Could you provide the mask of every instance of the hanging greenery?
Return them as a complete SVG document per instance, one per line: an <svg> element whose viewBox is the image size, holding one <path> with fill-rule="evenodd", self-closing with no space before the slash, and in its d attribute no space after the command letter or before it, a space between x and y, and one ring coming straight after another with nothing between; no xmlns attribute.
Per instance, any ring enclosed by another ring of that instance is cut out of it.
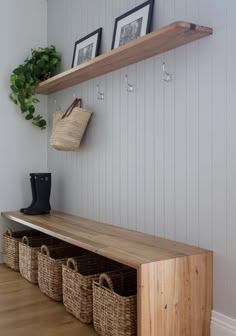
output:
<svg viewBox="0 0 236 336"><path fill-rule="evenodd" d="M57 67L60 62L60 57L54 45L46 48L31 49L32 56L24 61L24 64L19 65L12 73L10 77L11 91L9 96L12 102L18 106L23 114L26 114L25 119L27 120L31 120L32 124L42 129L46 129L46 120L39 114L35 117L35 104L39 103L39 99L35 97L34 93L33 88L37 85L42 81L46 80L54 75Z"/></svg>

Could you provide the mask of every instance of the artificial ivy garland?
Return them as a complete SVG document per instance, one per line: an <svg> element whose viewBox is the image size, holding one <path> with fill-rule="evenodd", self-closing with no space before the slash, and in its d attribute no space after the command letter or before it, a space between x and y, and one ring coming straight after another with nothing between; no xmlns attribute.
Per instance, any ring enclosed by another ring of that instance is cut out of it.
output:
<svg viewBox="0 0 236 336"><path fill-rule="evenodd" d="M19 107L22 113L26 114L25 119L28 120L32 120L32 124L42 129L46 129L46 120L39 114L36 116L34 115L35 111L35 104L39 103L39 99L35 97L34 93L33 88L37 85L42 81L46 80L54 75L57 67L61 59L54 45L46 48L31 49L32 57L25 60L23 64L19 65L12 73L10 77L10 84L11 92L9 96L12 102Z"/></svg>

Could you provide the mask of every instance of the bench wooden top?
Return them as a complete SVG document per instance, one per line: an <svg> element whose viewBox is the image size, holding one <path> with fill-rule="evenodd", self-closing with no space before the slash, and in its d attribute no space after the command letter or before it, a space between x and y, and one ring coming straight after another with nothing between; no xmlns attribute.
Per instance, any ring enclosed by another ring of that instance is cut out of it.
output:
<svg viewBox="0 0 236 336"><path fill-rule="evenodd" d="M68 214L53 211L50 215L27 216L19 212L2 212L1 214L3 217L27 226L65 241L77 246L81 247L107 257L135 268L139 268L143 264L179 257L199 254L207 252L206 250L185 244L130 230L110 225Z"/></svg>

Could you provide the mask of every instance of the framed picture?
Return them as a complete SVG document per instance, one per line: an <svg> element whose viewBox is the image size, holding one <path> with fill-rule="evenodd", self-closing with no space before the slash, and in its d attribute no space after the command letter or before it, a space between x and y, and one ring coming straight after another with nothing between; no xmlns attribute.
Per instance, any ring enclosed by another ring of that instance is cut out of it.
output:
<svg viewBox="0 0 236 336"><path fill-rule="evenodd" d="M98 56L100 47L101 38L102 32L102 28L99 28L99 29L93 32L79 40L75 43L75 44L72 63L72 68L84 63Z"/></svg>
<svg viewBox="0 0 236 336"><path fill-rule="evenodd" d="M150 0L129 11L116 19L115 24L112 43L112 49L119 47L127 43L145 35L150 32L151 28L152 15L153 11L154 4L154 0Z"/></svg>

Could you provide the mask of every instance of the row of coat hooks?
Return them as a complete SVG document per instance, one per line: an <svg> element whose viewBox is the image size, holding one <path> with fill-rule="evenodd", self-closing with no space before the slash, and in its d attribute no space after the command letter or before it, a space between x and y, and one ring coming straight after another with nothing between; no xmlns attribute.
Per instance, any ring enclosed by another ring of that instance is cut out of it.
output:
<svg viewBox="0 0 236 336"><path fill-rule="evenodd" d="M126 91L129 93L134 91L134 84L129 83L128 76L126 73L125 77L126 87ZM104 100L105 96L105 94L104 93L100 91L100 85L98 82L96 86L97 98L99 100Z"/></svg>
<svg viewBox="0 0 236 336"><path fill-rule="evenodd" d="M165 61L164 63L163 61L162 70L163 73L162 76L163 81L167 82L171 82L173 79L173 75L170 73L166 71ZM134 92L135 86L132 82L132 85L129 81L128 75L126 73L125 78L126 91L129 93L130 93ZM105 95L102 91L101 93L100 85L98 82L96 86L97 99L100 100L104 100L105 96Z"/></svg>
<svg viewBox="0 0 236 336"><path fill-rule="evenodd" d="M127 73L125 76L126 90L129 94L130 93L134 91L134 84L129 83L128 77ZM99 100L103 100L105 99L105 95L102 91L101 93L100 85L101 84L97 83L96 88L97 99Z"/></svg>
<svg viewBox="0 0 236 336"><path fill-rule="evenodd" d="M165 61L164 63L163 61L162 70L163 74L162 77L163 81L167 82L171 82L173 79L173 75L170 73L166 71ZM129 93L130 93L134 92L135 86L135 85L130 83L128 77L127 73L125 76L126 91ZM97 95L97 99L100 100L104 100L105 96L105 94L104 93L100 91L100 86L98 82L96 88Z"/></svg>
<svg viewBox="0 0 236 336"><path fill-rule="evenodd" d="M166 71L165 61L164 63L163 61L162 68L162 77L163 81L167 82L167 83L172 81L173 79L173 75L170 73ZM134 84L129 82L129 79L127 73L125 76L125 87L127 92L130 93L134 92L135 88L135 86ZM96 94L97 100L101 101L105 99L105 95L104 92L101 91L100 85L101 84L97 83L96 88ZM55 104L58 110L58 108L59 108L55 99ZM74 93L74 99L76 95Z"/></svg>

